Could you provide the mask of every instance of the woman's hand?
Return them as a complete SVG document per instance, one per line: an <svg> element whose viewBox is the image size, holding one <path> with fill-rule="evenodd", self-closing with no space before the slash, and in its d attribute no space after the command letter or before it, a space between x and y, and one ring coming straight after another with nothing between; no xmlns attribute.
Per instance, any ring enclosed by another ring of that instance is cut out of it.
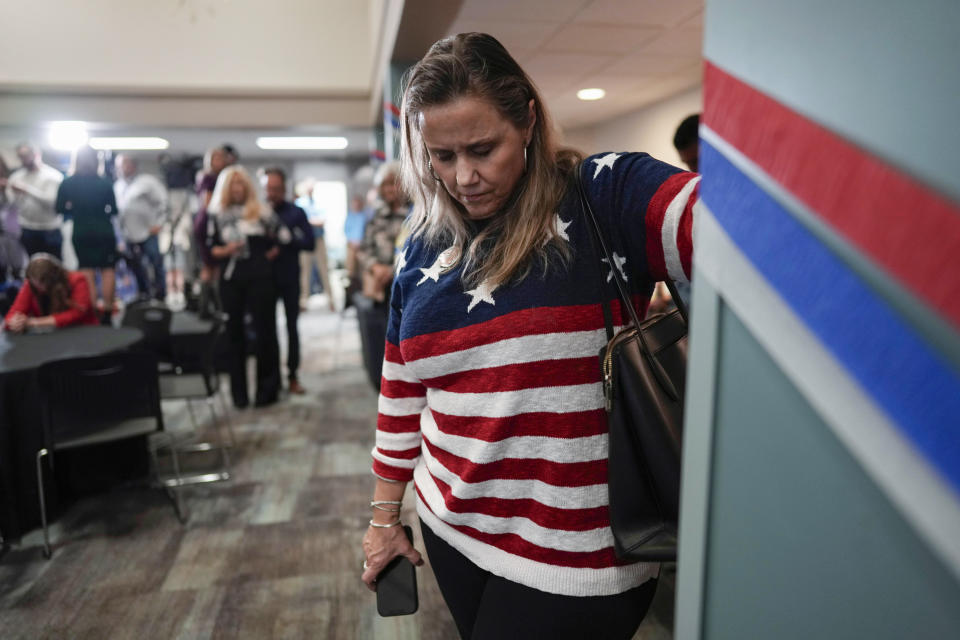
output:
<svg viewBox="0 0 960 640"><path fill-rule="evenodd" d="M6 329L14 333L21 333L26 329L28 317L22 313L16 313L6 322Z"/></svg>
<svg viewBox="0 0 960 640"><path fill-rule="evenodd" d="M398 525L389 528L369 527L363 539L363 547L365 558L365 568L360 578L371 591L376 591L375 581L377 576L387 565L394 558L401 555L405 557L416 566L422 566L424 562L420 554L407 539L402 526Z"/></svg>

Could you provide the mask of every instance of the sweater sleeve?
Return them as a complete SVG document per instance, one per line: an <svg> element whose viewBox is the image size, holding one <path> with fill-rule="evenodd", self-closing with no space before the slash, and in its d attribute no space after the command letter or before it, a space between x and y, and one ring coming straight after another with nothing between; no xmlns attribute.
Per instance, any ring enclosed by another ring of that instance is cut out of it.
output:
<svg viewBox="0 0 960 640"><path fill-rule="evenodd" d="M614 248L622 252L615 260L624 259L623 273L658 281L668 277L677 282L688 283L692 270L694 206L698 199L700 175L681 170L643 153L606 153L587 158L582 165L581 176L593 208Z"/></svg>
<svg viewBox="0 0 960 640"><path fill-rule="evenodd" d="M421 436L420 425L420 416L426 405L426 391L424 386L406 365L399 347L400 304L396 303L400 296L396 286L391 302L378 408L378 420L376 436L376 445L373 451L373 473L379 477L390 481L409 482L413 476L413 470L420 455Z"/></svg>
<svg viewBox="0 0 960 640"><path fill-rule="evenodd" d="M9 322L13 316L19 313L27 316L31 316L34 305L34 298L32 290L28 282L23 282L19 291L5 317L5 323Z"/></svg>
<svg viewBox="0 0 960 640"><path fill-rule="evenodd" d="M72 307L64 311L52 315L55 323L58 328L80 324L89 315L91 307L90 293L87 281L85 277L71 278L71 297Z"/></svg>

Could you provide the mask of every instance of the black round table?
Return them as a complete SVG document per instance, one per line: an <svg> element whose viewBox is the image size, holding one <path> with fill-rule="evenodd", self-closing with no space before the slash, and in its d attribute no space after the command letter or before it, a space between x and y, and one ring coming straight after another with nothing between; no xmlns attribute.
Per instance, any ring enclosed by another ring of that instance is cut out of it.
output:
<svg viewBox="0 0 960 640"><path fill-rule="evenodd" d="M37 333L14 334L7 331L0 332L0 375L18 371L34 369L47 362L66 359L99 355L128 348L140 340L144 334L138 329L125 327L117 328L90 325L59 329L47 332Z"/></svg>
<svg viewBox="0 0 960 640"><path fill-rule="evenodd" d="M25 532L39 524L38 501L34 457L43 442L37 371L40 366L51 361L99 355L124 350L139 342L143 335L139 329L96 326L80 326L39 333L16 334L0 331L0 530L7 541L19 539ZM148 463L142 445L121 443L127 463L121 474L131 475L145 471ZM88 467L77 463L77 474L61 473L62 466L70 467L70 458L75 452L65 452L57 457L58 481L63 477L67 483L91 475ZM55 510L58 501L63 506L65 495L51 495L50 499ZM66 491L58 490L57 494L74 494L73 487L67 487Z"/></svg>

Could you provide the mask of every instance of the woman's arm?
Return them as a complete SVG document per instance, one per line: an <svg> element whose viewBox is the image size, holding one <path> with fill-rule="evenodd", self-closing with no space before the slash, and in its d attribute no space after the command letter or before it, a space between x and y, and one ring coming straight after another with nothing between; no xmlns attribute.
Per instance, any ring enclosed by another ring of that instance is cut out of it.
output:
<svg viewBox="0 0 960 640"><path fill-rule="evenodd" d="M25 327L25 319L31 315L34 304L34 298L32 290L28 282L24 282L21 287L14 301L5 318L5 325L7 329L16 332L22 331Z"/></svg>
<svg viewBox="0 0 960 640"><path fill-rule="evenodd" d="M394 557L401 555L407 557L416 567L424 564L421 555L405 536L400 523L401 502L405 491L406 483L387 481L378 477L371 504L371 521L362 542L365 558L365 565L361 578L368 588L375 591L375 580L377 576Z"/></svg>

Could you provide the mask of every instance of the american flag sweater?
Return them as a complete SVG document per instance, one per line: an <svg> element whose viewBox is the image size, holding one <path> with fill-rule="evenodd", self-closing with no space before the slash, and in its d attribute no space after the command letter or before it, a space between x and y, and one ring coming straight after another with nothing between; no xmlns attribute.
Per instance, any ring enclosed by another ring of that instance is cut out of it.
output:
<svg viewBox="0 0 960 640"><path fill-rule="evenodd" d="M601 300L611 299L615 325L626 324L610 272L615 267L626 279L641 318L655 282L667 275L684 282L690 274L693 209L699 177L638 153L607 153L586 158L581 169L585 189L616 263L611 266L594 251L575 190L569 190L555 215L556 233L571 246L573 257L568 265L533 273L520 282L499 287L463 285L460 266L441 274L437 257L445 247L433 247L414 237L401 252L392 293L373 464L374 474L387 480L415 482L418 516L437 534L481 568L515 582L547 592L577 596L609 595L625 591L657 575L657 564L625 563L615 557L607 507L607 425L598 355L606 340Z"/></svg>

